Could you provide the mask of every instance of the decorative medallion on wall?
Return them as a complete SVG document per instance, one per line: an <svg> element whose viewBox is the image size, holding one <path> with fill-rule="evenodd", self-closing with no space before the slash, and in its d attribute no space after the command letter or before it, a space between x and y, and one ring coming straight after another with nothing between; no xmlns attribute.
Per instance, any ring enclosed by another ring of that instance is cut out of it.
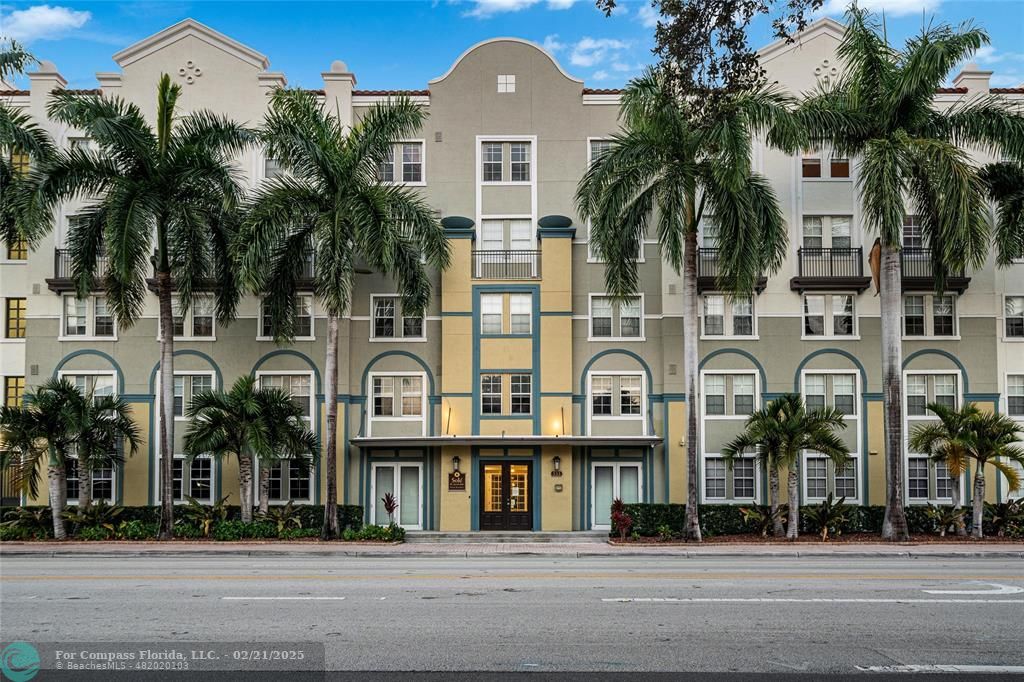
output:
<svg viewBox="0 0 1024 682"><path fill-rule="evenodd" d="M185 66L178 69L179 76L183 77L186 84L193 84L197 78L199 78L202 74L201 69L195 65L194 61L190 60L186 62Z"/></svg>
<svg viewBox="0 0 1024 682"><path fill-rule="evenodd" d="M815 68L814 72L815 76L820 84L825 87L832 85L838 78L838 67L834 65L832 61L826 58L821 61L820 65Z"/></svg>

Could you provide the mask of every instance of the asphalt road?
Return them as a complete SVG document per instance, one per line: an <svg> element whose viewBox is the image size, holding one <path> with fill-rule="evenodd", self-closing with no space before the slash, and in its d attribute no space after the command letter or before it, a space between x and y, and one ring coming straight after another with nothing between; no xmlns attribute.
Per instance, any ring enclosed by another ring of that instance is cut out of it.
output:
<svg viewBox="0 0 1024 682"><path fill-rule="evenodd" d="M666 671L854 673L867 669L903 672L914 666L983 666L962 669L1024 674L1024 561L1008 559L869 559L491 558L144 558L59 558L1 557L0 562L0 641L40 643L103 642L323 643L329 670L516 671Z"/></svg>

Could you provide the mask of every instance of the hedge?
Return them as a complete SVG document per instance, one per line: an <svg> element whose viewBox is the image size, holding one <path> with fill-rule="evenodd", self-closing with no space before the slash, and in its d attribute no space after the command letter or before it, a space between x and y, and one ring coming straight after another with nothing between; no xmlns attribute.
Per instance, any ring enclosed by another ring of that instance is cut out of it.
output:
<svg viewBox="0 0 1024 682"><path fill-rule="evenodd" d="M632 532L647 537L657 536L659 526L667 526L678 534L685 529L685 504L661 504L639 503L625 505L625 510L633 520ZM703 534L707 537L726 535L747 534L753 532L752 527L744 523L740 508L747 505L733 505L710 504L699 506L700 521ZM871 506L849 505L846 509L847 513L846 520L838 529L844 534L861 532L870 533L881 533L885 510L884 506ZM905 509L910 534L928 534L937 533L935 522L927 516L927 507L908 505ZM808 507L801 507L801 533L814 533L818 530L805 512ZM965 507L964 520L969 529L971 524L970 509ZM990 533L986 523L986 534Z"/></svg>

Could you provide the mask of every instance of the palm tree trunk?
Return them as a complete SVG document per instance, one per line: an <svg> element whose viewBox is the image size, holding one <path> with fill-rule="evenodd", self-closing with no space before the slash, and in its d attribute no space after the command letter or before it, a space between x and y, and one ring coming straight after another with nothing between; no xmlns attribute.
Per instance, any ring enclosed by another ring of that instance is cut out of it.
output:
<svg viewBox="0 0 1024 682"><path fill-rule="evenodd" d="M238 453L239 469L239 485L241 520L245 523L251 523L253 519L253 502L252 498L253 490L253 480L252 471L253 463L252 456L246 453Z"/></svg>
<svg viewBox="0 0 1024 682"><path fill-rule="evenodd" d="M269 510L269 485L271 469L270 465L265 462L260 462L259 479L260 494L259 505L260 514L267 514Z"/></svg>
<svg viewBox="0 0 1024 682"><path fill-rule="evenodd" d="M65 507L66 485L64 466L57 456L55 448L51 446L48 468L48 491L55 539L60 540L66 539L65 521L62 515Z"/></svg>
<svg viewBox="0 0 1024 682"><path fill-rule="evenodd" d="M92 491L93 485L91 468L86 465L80 457L78 470L79 486L78 506L80 510L88 509L91 505L93 498Z"/></svg>
<svg viewBox="0 0 1024 682"><path fill-rule="evenodd" d="M779 501L780 485L778 468L773 464L769 466L768 478L769 482L769 500L771 512L773 520L773 537L783 537L785 533L782 517L778 514L779 506Z"/></svg>
<svg viewBox="0 0 1024 682"><path fill-rule="evenodd" d="M901 344L901 304L902 278L899 248L883 243L881 249L880 279L881 333L886 476L886 508L882 532L882 538L898 541L910 540L903 503L902 349Z"/></svg>
<svg viewBox="0 0 1024 682"><path fill-rule="evenodd" d="M685 536L687 540L702 541L698 505L698 477L697 473L699 440L698 435L699 414L698 387L699 368L698 361L697 240L697 230L691 229L686 232L685 240L683 286L683 315L684 373L687 384L687 497L685 527Z"/></svg>
<svg viewBox="0 0 1024 682"><path fill-rule="evenodd" d="M951 500L953 508L958 511L962 509L962 502L960 492L960 478L951 478ZM962 537L967 536L966 528L961 514L955 524L956 535Z"/></svg>
<svg viewBox="0 0 1024 682"><path fill-rule="evenodd" d="M156 285L159 302L159 315L161 356L160 369L161 406L159 444L159 450L161 477L161 510L158 540L169 540L173 538L174 512L173 473L173 431L174 425L173 402L173 315L171 303L172 289L171 277L168 271L156 272Z"/></svg>
<svg viewBox="0 0 1024 682"><path fill-rule="evenodd" d="M978 462L974 480L974 487L972 503L973 508L972 529L972 536L979 539L983 537L983 519L985 488L984 462Z"/></svg>
<svg viewBox="0 0 1024 682"><path fill-rule="evenodd" d="M788 525L786 537L792 540L797 539L799 534L799 478L795 464L789 468L787 481L788 485Z"/></svg>
<svg viewBox="0 0 1024 682"><path fill-rule="evenodd" d="M339 526L337 512L336 446L337 442L337 362L339 317L334 314L328 314L328 327L327 350L325 365L326 437L325 469L326 495L324 507L324 518L321 539L328 540L339 536Z"/></svg>

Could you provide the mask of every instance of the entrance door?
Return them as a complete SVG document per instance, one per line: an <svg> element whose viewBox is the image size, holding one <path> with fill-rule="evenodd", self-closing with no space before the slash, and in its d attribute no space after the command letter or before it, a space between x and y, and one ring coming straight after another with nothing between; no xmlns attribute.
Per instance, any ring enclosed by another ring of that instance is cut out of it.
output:
<svg viewBox="0 0 1024 682"><path fill-rule="evenodd" d="M383 501L384 496L389 493L397 500L398 506L393 520L405 529L416 530L422 529L422 465L418 463L374 463L371 481L371 493L372 507L371 522L378 525L387 525L392 520L387 513Z"/></svg>
<svg viewBox="0 0 1024 682"><path fill-rule="evenodd" d="M592 471L592 511L591 527L596 530L611 530L610 510L613 500L618 498L627 504L638 503L642 498L642 469L640 463L594 463Z"/></svg>
<svg viewBox="0 0 1024 682"><path fill-rule="evenodd" d="M525 531L532 530L532 494L531 483L532 463L492 462L483 462L481 466L481 483L480 488L482 492L480 522L480 530L510 530Z"/></svg>

